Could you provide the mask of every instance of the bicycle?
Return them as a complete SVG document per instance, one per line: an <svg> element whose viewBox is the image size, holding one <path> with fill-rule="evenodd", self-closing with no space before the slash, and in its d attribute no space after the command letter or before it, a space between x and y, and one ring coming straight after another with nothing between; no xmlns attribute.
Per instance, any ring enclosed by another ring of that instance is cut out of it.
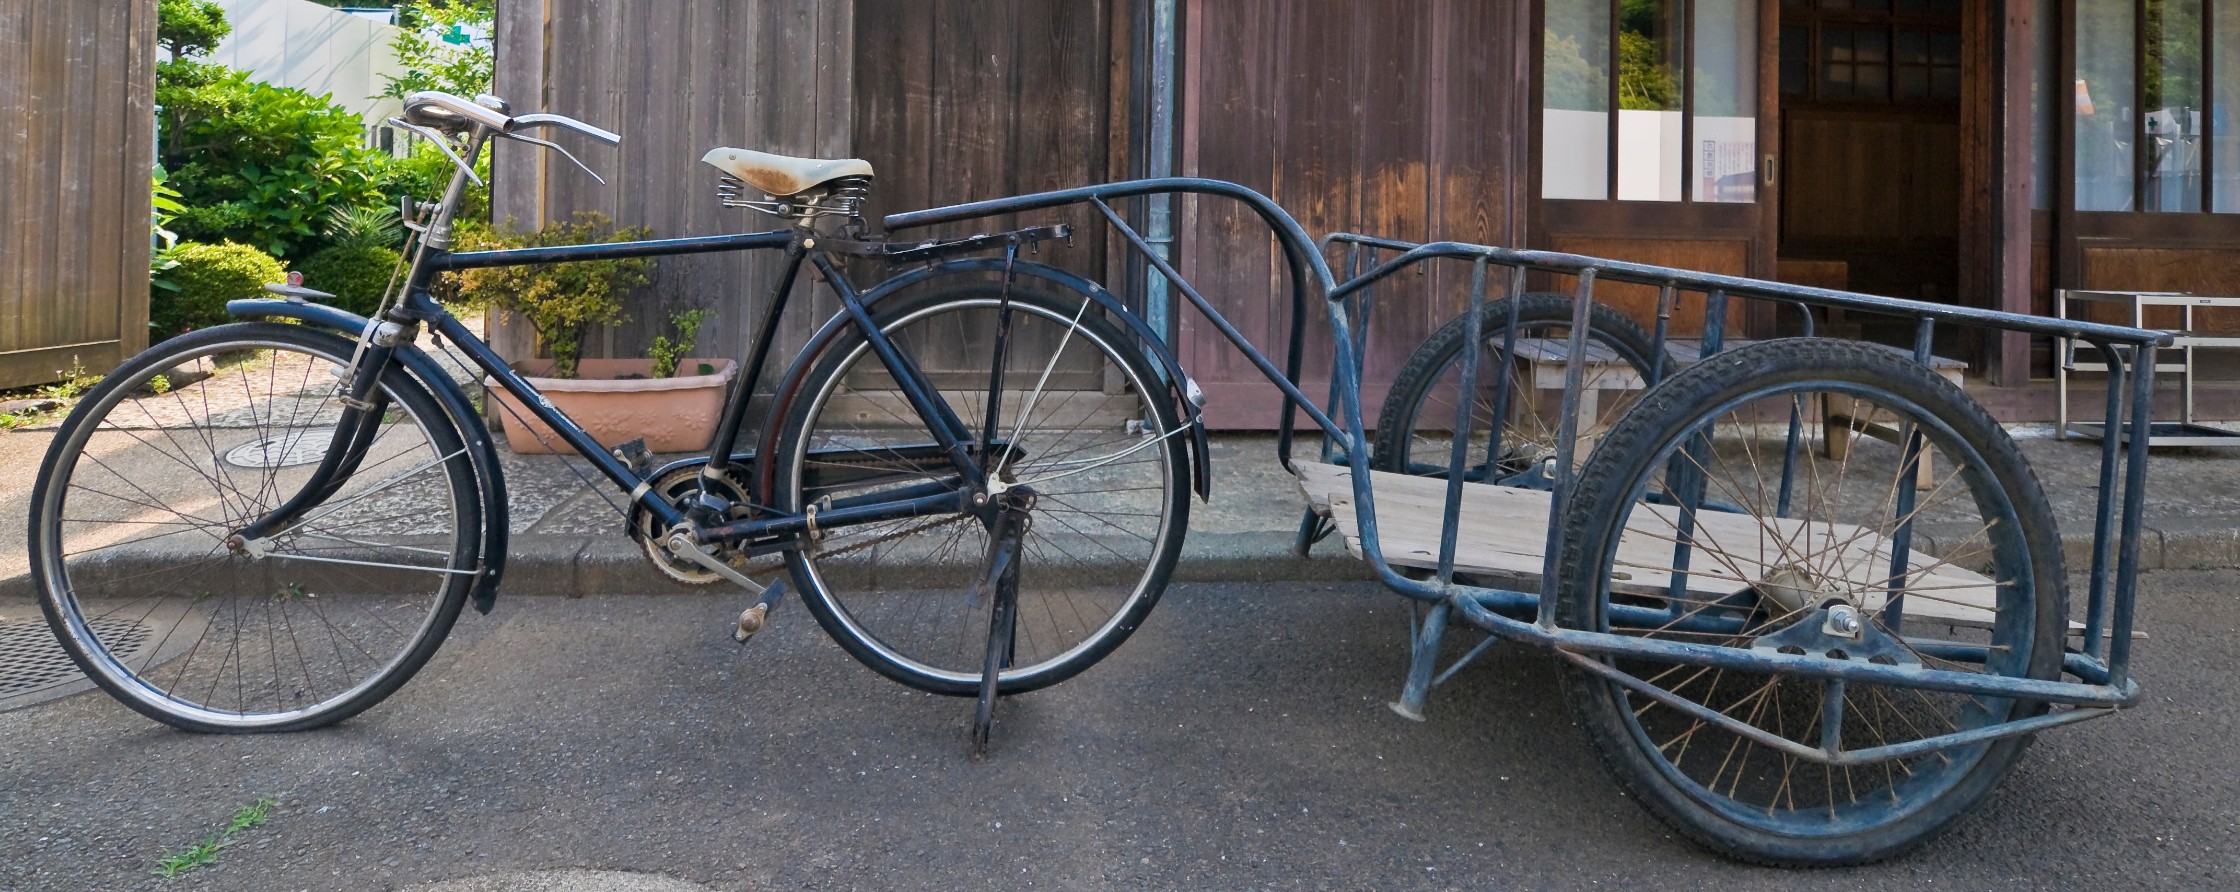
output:
<svg viewBox="0 0 2240 892"><path fill-rule="evenodd" d="M193 731L280 731L322 727L364 710L396 690L430 658L467 601L488 612L503 574L509 510L497 447L473 403L416 341L422 329L460 351L631 500L628 529L663 573L689 585L729 581L760 597L739 620L743 642L787 589L741 573L747 560L782 550L803 602L845 651L887 677L931 693L980 696L982 742L993 697L1040 689L1083 671L1128 638L1163 592L1187 525L1193 417L1175 360L1109 292L1070 273L1021 258L1021 249L1069 235L1061 225L915 244L864 238L859 208L873 181L870 165L718 149L705 159L724 170L725 203L777 215L787 227L758 233L597 245L451 253L452 220L477 154L495 139L513 139L575 156L529 132L550 127L614 145L620 137L559 114L508 115L503 102L418 93L397 122L437 141L460 167L440 202L407 206L416 236L400 296L369 320L321 304L330 296L294 285L267 288L280 298L233 302L237 322L173 338L124 363L72 411L42 466L31 530L40 593L52 627L80 666L108 692L152 719ZM428 293L441 273L488 266L739 250L783 251L785 265L709 453L658 468L583 433ZM794 280L807 264L843 305L786 371L754 453L733 453ZM864 290L855 286L841 264L854 257L917 267ZM930 367L926 348L943 341L972 345L943 367Z"/></svg>

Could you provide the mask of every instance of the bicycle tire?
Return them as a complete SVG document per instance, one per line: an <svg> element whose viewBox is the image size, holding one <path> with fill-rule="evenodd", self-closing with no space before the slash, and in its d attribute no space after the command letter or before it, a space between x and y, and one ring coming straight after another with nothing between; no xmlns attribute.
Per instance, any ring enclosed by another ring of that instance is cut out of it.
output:
<svg viewBox="0 0 2240 892"><path fill-rule="evenodd" d="M1022 430L1003 466L1020 483L1043 481L1022 563L1014 662L999 675L999 694L1017 694L1059 683L1109 655L1140 625L1166 588L1187 526L1190 465L1183 428L1155 366L1129 337L1105 320L1086 295L1015 285L1009 291L1015 326L1005 382L1006 406L1026 406L1035 423L1021 426L1014 409L999 427ZM889 679L932 693L965 697L977 693L986 657L989 599L970 592L987 539L983 522L959 513L907 533L920 518L799 536L786 558L796 587L821 626L847 653ZM800 514L834 490L812 491L804 470L903 444L932 440L910 409L878 395L883 369L860 331L852 328L820 352L774 415L782 418L772 501L781 513ZM871 310L876 325L914 362L929 362L935 340L971 344L930 376L957 384L943 395L966 425L981 429L993 357L991 333L1003 290L994 282L953 283L879 301ZM1092 347L1096 369L1071 369L1072 378L1116 373L1117 388L1073 391L1054 402L1029 399L1062 358ZM903 459L889 451L904 477L917 480L955 473L945 458ZM863 418L840 408L846 402L882 407L883 417ZM1081 416L1073 426L1043 420L1067 413ZM928 532L948 538L892 545ZM870 388L858 390L847 381L869 375ZM887 559L908 570L883 569Z"/></svg>
<svg viewBox="0 0 2240 892"><path fill-rule="evenodd" d="M1457 369L1470 323L1467 313L1445 322L1409 354L1380 408L1373 443L1374 468L1389 472L1441 477L1450 463L1451 434L1424 436L1419 431L1451 431L1455 408L1450 397L1440 406L1438 394L1459 384ZM1505 425L1503 439L1506 459L1493 469L1495 477L1521 473L1536 461L1553 453L1554 433L1539 415L1529 411L1527 400L1536 396L1523 382L1524 370L1513 368L1511 418L1541 421L1538 425ZM1654 346L1648 334L1617 309L1598 303L1591 308L1589 340L1614 352L1641 382L1650 379ZM1556 293L1530 293L1514 299L1519 338L1562 338L1574 321L1574 298ZM1484 346L1479 373L1480 388L1490 388L1501 364L1503 337L1509 326L1512 298L1501 298L1486 303L1479 335ZM1489 430L1493 406L1486 397L1473 401L1472 431ZM1486 461L1482 445L1474 445L1466 466L1475 467ZM1579 454L1590 452L1595 426L1588 425ZM1622 406L1607 406L1601 415L1614 420ZM1599 382L1591 375L1584 384L1592 389Z"/></svg>
<svg viewBox="0 0 2240 892"><path fill-rule="evenodd" d="M105 691L141 714L186 731L233 733L305 730L354 716L392 694L430 659L450 630L475 579L483 513L472 459L438 401L400 365L385 370L376 394L388 405L355 472L330 498L263 543L263 555L228 546L226 536L296 492L322 455L340 409L334 372L349 366L355 342L301 325L248 321L204 329L163 342L131 359L88 392L62 425L42 464L29 530L36 588L49 625L77 665ZM150 534L131 538L116 531L139 527Z"/></svg>

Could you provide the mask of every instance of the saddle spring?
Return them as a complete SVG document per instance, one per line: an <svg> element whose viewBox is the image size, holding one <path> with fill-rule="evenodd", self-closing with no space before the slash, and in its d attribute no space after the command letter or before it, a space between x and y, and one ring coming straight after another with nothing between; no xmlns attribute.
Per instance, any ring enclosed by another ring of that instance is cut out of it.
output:
<svg viewBox="0 0 2240 892"><path fill-rule="evenodd" d="M860 216L861 205L870 193L871 181L869 177L852 176L835 179L818 189L783 197L761 193L735 177L725 175L720 177L717 193L723 207L746 208L788 219L806 219L829 216L856 218ZM745 197L757 193L763 196L758 199Z"/></svg>

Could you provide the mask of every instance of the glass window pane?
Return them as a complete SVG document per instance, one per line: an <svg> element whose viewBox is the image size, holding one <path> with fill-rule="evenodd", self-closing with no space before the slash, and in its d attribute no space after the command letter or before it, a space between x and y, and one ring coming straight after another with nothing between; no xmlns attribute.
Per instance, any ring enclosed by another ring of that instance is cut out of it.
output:
<svg viewBox="0 0 2240 892"><path fill-rule="evenodd" d="M1678 201L1682 198L1683 166L1683 100L1685 0L1629 0L1621 5L1617 33L1619 45L1617 170L1619 200Z"/></svg>
<svg viewBox="0 0 2240 892"><path fill-rule="evenodd" d="M2075 0L2075 51L2074 96L2076 119L2074 142L2076 208L2081 211L2125 211L2133 208L2133 103L2136 92L2134 72L2134 0Z"/></svg>
<svg viewBox="0 0 2240 892"><path fill-rule="evenodd" d="M1897 33L1897 48L1896 59L1900 64L1925 65L1930 61L1928 33L1919 31L1902 30Z"/></svg>
<svg viewBox="0 0 2240 892"><path fill-rule="evenodd" d="M1930 93L1931 98L1941 100L1957 100L1960 94L1961 73L1958 68L1940 67L1932 70L1932 77Z"/></svg>
<svg viewBox="0 0 2240 892"><path fill-rule="evenodd" d="M1694 8L1695 71L1689 87L1693 92L1692 200L1700 202L1748 203L1755 200L1756 173L1757 21L1755 0L1698 0Z"/></svg>
<svg viewBox="0 0 2240 892"><path fill-rule="evenodd" d="M1929 69L1920 67L1902 67L1896 71L1894 85L1896 98L1904 100L1918 100L1927 98L1930 92Z"/></svg>
<svg viewBox="0 0 2240 892"><path fill-rule="evenodd" d="M1599 200L1608 198L1609 169L1610 3L1605 0L1547 0L1543 64L1543 198Z"/></svg>
<svg viewBox="0 0 2240 892"><path fill-rule="evenodd" d="M2240 0L2212 0L2214 29L2211 58L2214 68L2214 104L2207 121L2211 143L2211 161L2214 174L2212 205L2213 211L2225 213L2240 212L2240 128L2236 128L2232 109L2240 106Z"/></svg>
<svg viewBox="0 0 2240 892"><path fill-rule="evenodd" d="M2145 41L2152 52L2143 94L2147 183L2142 191L2147 211L2198 212L2200 196L2200 112L2202 107L2203 47L2201 0L2160 0L2146 4Z"/></svg>
<svg viewBox="0 0 2240 892"><path fill-rule="evenodd" d="M1810 91L1809 30L1801 26L1786 26L1781 29L1780 86L1781 93L1803 95Z"/></svg>
<svg viewBox="0 0 2240 892"><path fill-rule="evenodd" d="M2058 81L2055 74L2058 63L2057 44L2060 9L2053 0L2036 0L2034 12L2033 48L2033 77L2031 95L2031 124L2035 138L2033 146L2032 208L2042 210L2051 209L2054 201L2056 173L2054 163L2055 106L2051 105ZM2219 0L2239 4L2240 0Z"/></svg>
<svg viewBox="0 0 2240 892"><path fill-rule="evenodd" d="M1961 41L1959 33L1949 32L1938 32L1931 37L1932 61L1939 65L1958 66L1961 61Z"/></svg>
<svg viewBox="0 0 2240 892"><path fill-rule="evenodd" d="M1879 28L1855 30L1853 39L1854 54L1859 62L1864 63L1886 64L1889 58L1888 51L1888 33Z"/></svg>

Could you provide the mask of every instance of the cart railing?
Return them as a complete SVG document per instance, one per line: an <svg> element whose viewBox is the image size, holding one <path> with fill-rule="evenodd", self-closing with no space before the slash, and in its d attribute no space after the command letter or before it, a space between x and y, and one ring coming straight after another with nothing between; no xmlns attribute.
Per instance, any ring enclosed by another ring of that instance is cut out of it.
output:
<svg viewBox="0 0 2240 892"><path fill-rule="evenodd" d="M1734 651L1555 627L1559 524L1551 524L1539 596L1455 582L1453 564L1469 422L1467 400L1458 400L1455 445L1448 466L1438 570L1432 579L1410 578L1386 564L1379 541L1362 414L1358 401L1339 400L1345 450L1333 456L1352 466L1361 552L1389 587L1429 601L1451 601L1474 622L1501 636L1539 640L1600 671L1605 665L1583 654L1611 654L1697 664L2102 707L2126 704L2138 695L2128 671L2139 561L2146 453L2144 438L2132 438L2127 450L2119 450L2117 436L2103 439L2084 640L2081 649L2065 654L2064 671L2082 682L2041 682L1882 666L1846 666L1812 658L1753 655L1740 659ZM2106 421L2112 431L2126 418L2143 429L2150 411L2155 348L2170 342L2165 332L1945 305L1560 253L1447 242L1419 244L1343 232L1325 238L1325 246L1363 250L1372 261L1330 292L1332 322L1340 331L1332 393L1359 393L1366 312L1376 284L1412 267L1440 259L1471 264L1467 331L1481 330L1492 266L1507 270L1507 295L1523 295L1529 273L1576 277L1568 356L1583 357L1596 284L1609 280L1659 288L1650 386L1663 375L1670 316L1684 295L1701 295L1704 303L1703 355L1720 352L1731 299L1763 300L1810 309L1836 309L1913 320L1913 359L1927 364L1937 324L2083 340L2109 359ZM1554 503L1561 509L1575 484L1582 363L1575 358L1567 369L1554 470ZM1464 393L1476 385L1485 346L1472 336L1459 363ZM2030 726L2013 722L1996 736L2028 733L2039 724L2088 717L2062 713ZM1494 393L1506 395L1509 364L1496 364ZM1535 611L1532 623L1503 615L1524 603ZM1794 460L1798 426L1792 417L1789 456ZM1981 733L1938 743L1948 747L1974 741Z"/></svg>
<svg viewBox="0 0 2240 892"><path fill-rule="evenodd" d="M1460 436L1448 464L1437 572L1429 579L1411 578L1387 563L1379 543L1368 443L1359 396L1371 286L1409 268L1438 259L1471 264L1468 312L1472 332L1483 322L1494 267L1504 269L1507 293L1520 295L1533 272L1577 277L1563 402L1576 407L1583 387L1584 345L1597 282L1610 281L1658 287L1657 354L1663 354L1671 311L1685 295L1702 295L1705 315L1704 354L1720 352L1730 300L1765 300L1810 310L1835 309L1911 319L1915 327L1914 358L1926 363L1938 324L2069 338L2093 345L2110 359L2106 421L2145 424L2152 395L2154 348L2169 342L2166 334L2134 328L1953 306L1567 254L1450 242L1418 244L1353 234L1335 234L1318 245L1295 219L1263 194L1233 183L1199 178L1161 178L1082 187L887 216L885 227L896 230L1075 205L1094 206L1116 233L1282 392L1278 456L1290 469L1294 413L1302 412L1343 450L1334 456L1349 468L1362 556L1389 588L1411 597L1450 606L1494 635L1551 645L1590 671L1616 672L1591 655L1610 655L2012 698L2091 707L1908 743L1908 751L1963 745L2090 717L2138 696L2128 671L2144 491L2145 443L2136 437L2124 453L2113 436L2103 442L2085 640L2080 650L2064 654L2064 670L2078 681L2024 679L1697 646L1557 627L1555 603L1559 524L1551 524L1538 594L1457 583L1454 570L1465 458ZM1262 220L1284 255L1294 310L1281 368L1248 339L1111 204L1118 200L1159 195L1194 195L1240 202ZM1300 378L1309 297L1324 297L1333 335L1332 412L1307 396ZM1578 440L1576 413L1565 411L1559 425L1554 502L1560 511L1573 487ZM1338 244L1395 252L1342 282L1336 280L1322 248ZM1464 387L1475 386L1483 348L1473 336L1461 360ZM1814 753L1819 760L1899 757L1907 753ZM1531 622L1504 615L1504 609L1531 604ZM1468 434L1467 405L1458 409L1458 430ZM1661 357L1652 378L1667 373Z"/></svg>

